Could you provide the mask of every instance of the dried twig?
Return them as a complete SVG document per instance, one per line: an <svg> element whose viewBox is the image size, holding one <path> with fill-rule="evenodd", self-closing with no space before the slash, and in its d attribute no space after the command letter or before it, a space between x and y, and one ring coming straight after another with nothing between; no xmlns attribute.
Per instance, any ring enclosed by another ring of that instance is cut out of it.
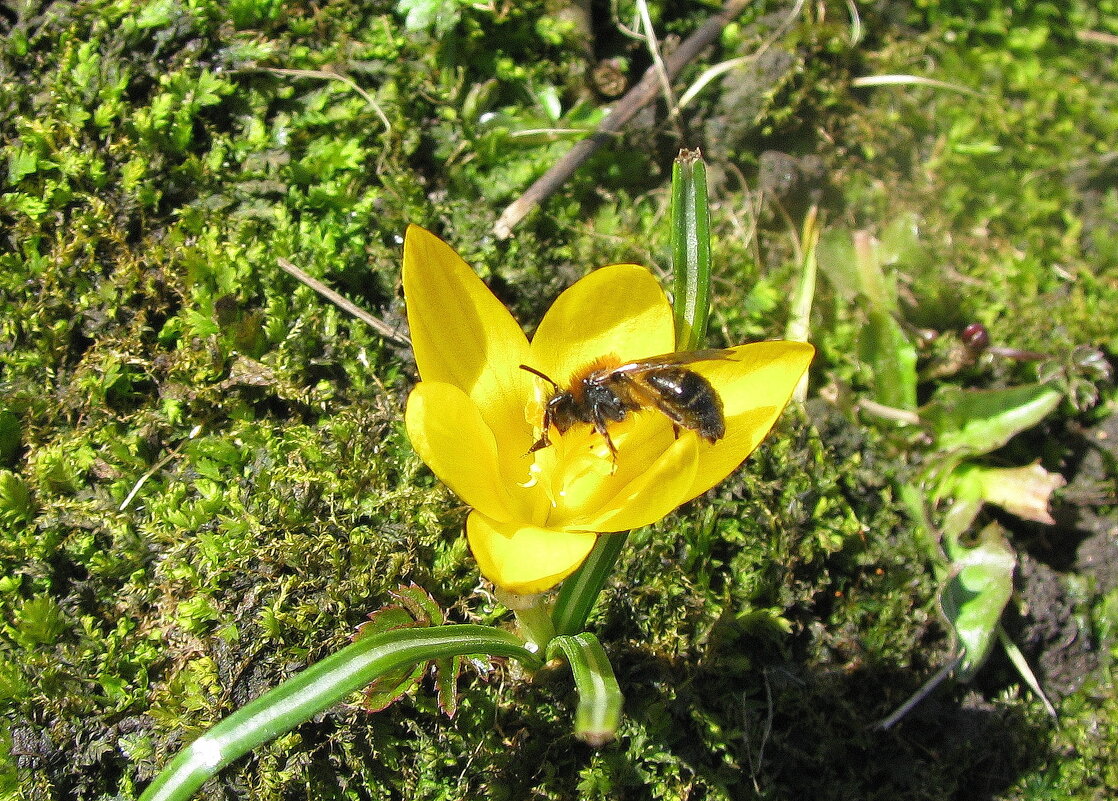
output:
<svg viewBox="0 0 1118 801"><path fill-rule="evenodd" d="M655 65L644 72L639 82L617 102L595 132L579 142L504 211L494 226L494 234L501 239L507 238L515 226L535 207L557 190L578 167L600 146L614 135L642 108L656 98L660 90L660 78ZM685 65L716 39L724 27L745 9L750 0L728 0L721 11L705 23L664 59L664 69L669 79L674 79Z"/></svg>
<svg viewBox="0 0 1118 801"><path fill-rule="evenodd" d="M278 258L277 262L281 268L337 306L367 324L383 337L406 347L411 347L411 342L409 337L401 331L369 313L306 273L289 261L283 258Z"/></svg>
<svg viewBox="0 0 1118 801"><path fill-rule="evenodd" d="M1075 33L1076 38L1082 42L1118 46L1118 36L1104 31L1084 30L1077 30Z"/></svg>

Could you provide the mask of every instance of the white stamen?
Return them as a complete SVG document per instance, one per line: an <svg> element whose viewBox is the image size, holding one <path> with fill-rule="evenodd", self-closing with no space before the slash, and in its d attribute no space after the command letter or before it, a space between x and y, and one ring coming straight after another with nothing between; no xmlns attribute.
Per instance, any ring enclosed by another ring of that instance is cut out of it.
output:
<svg viewBox="0 0 1118 801"><path fill-rule="evenodd" d="M529 468L530 475L527 481L523 483L517 482L518 486L525 489L533 487L537 485L539 481L539 476L542 471L540 467L537 463L534 462Z"/></svg>

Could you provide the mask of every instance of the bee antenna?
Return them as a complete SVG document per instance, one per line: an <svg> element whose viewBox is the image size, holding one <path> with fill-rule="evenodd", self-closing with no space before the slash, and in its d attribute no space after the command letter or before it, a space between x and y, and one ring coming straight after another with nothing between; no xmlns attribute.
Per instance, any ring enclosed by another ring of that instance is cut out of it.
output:
<svg viewBox="0 0 1118 801"><path fill-rule="evenodd" d="M544 373L534 368L524 364L520 364L519 367L524 370L550 383L554 389L558 390L559 388L556 382Z"/></svg>

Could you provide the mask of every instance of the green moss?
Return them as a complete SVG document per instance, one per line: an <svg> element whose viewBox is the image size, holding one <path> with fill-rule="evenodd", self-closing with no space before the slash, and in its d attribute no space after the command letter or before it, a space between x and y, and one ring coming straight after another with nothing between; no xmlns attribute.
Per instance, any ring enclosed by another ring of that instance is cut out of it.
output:
<svg viewBox="0 0 1118 801"><path fill-rule="evenodd" d="M412 455L399 421L414 372L408 353L328 304L277 266L285 258L400 327L399 238L410 221L444 233L530 328L560 289L590 268L614 261L667 265L665 170L681 140L640 118L503 243L489 234L496 214L602 116L602 100L580 91L581 51L538 3L88 2L0 16L0 710L0 790L32 799L132 798L194 733L341 644L399 581L424 584L456 620L499 622L459 536L465 510ZM920 541L893 496L917 465L911 444L850 414L859 313L824 284L816 301L814 385L834 400L788 416L739 476L655 526L636 533L594 620L628 697L619 743L596 753L571 740L572 687L561 671L527 682L502 663L467 677L457 718L440 718L430 688L375 716L342 705L228 769L202 798L898 798L992 797L1089 799L1118 792L1114 695L1104 668L1063 699L1058 730L1001 670L933 699L894 735L868 729L938 668L948 651ZM1075 344L1117 349L1118 259L1112 165L1114 68L1101 43L1073 33L1118 34L1115 4L921 2L900 9L860 5L865 39L853 48L843 3L793 27L764 60L706 88L680 118L690 140L703 139L716 197L714 343L779 336L794 280L795 249L783 211L754 207L763 150L818 154L830 173L820 199L832 226L883 232L904 212L919 222L920 253L895 265L907 323L947 331L981 320L996 344L1063 354L1085 400L1013 453L1078 464L1062 432L1106 417L1105 362L1071 369ZM1100 654L1113 649L1115 590L1078 575L1078 610ZM750 52L775 29L763 3L742 17L685 80L724 57ZM918 86L850 90L849 77L917 71L982 93L978 96ZM709 3L651 3L660 31L687 35L712 10ZM939 381L1007 385L1033 376L1034 367L998 360ZM639 76L644 50L600 20L596 55L622 57ZM780 198L795 227L812 194L809 185ZM1041 537L1023 529L1021 547L1042 551Z"/></svg>

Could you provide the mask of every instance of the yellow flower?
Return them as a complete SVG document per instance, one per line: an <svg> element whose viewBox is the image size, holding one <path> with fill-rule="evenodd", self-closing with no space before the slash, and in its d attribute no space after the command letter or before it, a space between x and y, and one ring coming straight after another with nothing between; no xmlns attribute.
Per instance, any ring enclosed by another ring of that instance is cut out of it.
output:
<svg viewBox="0 0 1118 801"><path fill-rule="evenodd" d="M415 356L421 380L408 399L405 421L410 440L425 464L471 508L466 527L469 544L483 574L499 588L519 595L544 592L572 573L587 557L599 533L618 532L651 524L723 480L755 449L774 423L811 360L813 347L799 342L764 342L734 347L727 358L693 363L687 367L705 378L723 401L726 435L712 444L685 428L676 433L667 417L655 410L633 412L607 429L617 449L616 460L590 424L577 424L562 434L550 429L551 445L529 453L541 435L544 406L554 389L519 366L528 365L555 379L562 388L573 374L603 357L625 363L675 351L672 307L654 276L639 265L613 265L594 271L562 293L543 318L530 342L509 312L450 246L422 228L409 226L404 244L403 285Z"/></svg>

